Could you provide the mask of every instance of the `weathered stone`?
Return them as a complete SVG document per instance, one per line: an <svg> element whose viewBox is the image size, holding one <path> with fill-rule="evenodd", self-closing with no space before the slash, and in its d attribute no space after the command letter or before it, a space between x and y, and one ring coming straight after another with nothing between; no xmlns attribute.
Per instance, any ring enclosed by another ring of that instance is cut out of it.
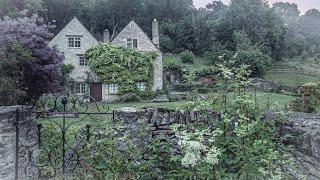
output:
<svg viewBox="0 0 320 180"><path fill-rule="evenodd" d="M0 180L11 180L15 179L15 173L16 167L15 169L16 141L16 129L15 125L17 114L17 108L21 112L26 110L20 106L12 106L8 107L0 107ZM19 165L19 179L28 179L23 172L24 168L21 163ZM23 137L26 133L26 128L20 127L19 142L23 142L24 137ZM28 112L24 114L20 114L19 121L25 121L31 118ZM33 126L29 123L26 122L26 127L27 125L30 134Z"/></svg>
<svg viewBox="0 0 320 180"><path fill-rule="evenodd" d="M289 115L288 113L289 122L284 125L281 129L281 134L284 135L290 134L296 137L286 142L287 143L294 146L296 150L294 153L294 157L295 163L299 171L292 174L298 179L303 179L303 174L309 179L313 180L320 179L320 115L318 114L296 113ZM265 113L265 119L276 119L275 113L270 111Z"/></svg>

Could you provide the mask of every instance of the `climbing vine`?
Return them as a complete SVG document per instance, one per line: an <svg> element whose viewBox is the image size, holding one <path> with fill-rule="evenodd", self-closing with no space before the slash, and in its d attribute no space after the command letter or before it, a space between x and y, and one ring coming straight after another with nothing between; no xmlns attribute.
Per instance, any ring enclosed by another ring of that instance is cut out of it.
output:
<svg viewBox="0 0 320 180"><path fill-rule="evenodd" d="M153 61L157 55L156 53L141 53L134 50L131 50L124 47L120 47L108 44L101 44L97 46L88 50L85 55L91 69L103 82L107 84L111 83L115 83L119 84L119 95L129 94L133 93L145 97L151 95L151 90L153 82ZM146 82L146 91L139 91L136 84L140 82Z"/></svg>

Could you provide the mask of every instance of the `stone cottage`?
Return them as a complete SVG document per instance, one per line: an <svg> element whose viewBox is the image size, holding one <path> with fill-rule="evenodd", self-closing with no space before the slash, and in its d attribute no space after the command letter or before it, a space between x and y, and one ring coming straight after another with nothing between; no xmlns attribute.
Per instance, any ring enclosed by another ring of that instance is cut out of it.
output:
<svg viewBox="0 0 320 180"><path fill-rule="evenodd" d="M101 101L110 102L115 101L119 98L118 93L118 89L120 82L108 84L104 84L90 69L84 56L85 52L89 49L99 44L99 43L96 39L77 18L73 18L49 43L50 46L56 46L65 56L64 64L71 64L75 67L68 77L75 83L74 94L77 95L83 95L88 94L93 97L97 101ZM133 20L114 38L110 39L109 31L105 30L103 37L103 42L134 49L142 53L147 52L156 52L158 55L154 63L154 74L153 91L162 90L163 86L162 53L159 49L159 26L157 20L154 20L152 24L152 41L147 35ZM137 82L137 88L143 92L146 88L145 82Z"/></svg>

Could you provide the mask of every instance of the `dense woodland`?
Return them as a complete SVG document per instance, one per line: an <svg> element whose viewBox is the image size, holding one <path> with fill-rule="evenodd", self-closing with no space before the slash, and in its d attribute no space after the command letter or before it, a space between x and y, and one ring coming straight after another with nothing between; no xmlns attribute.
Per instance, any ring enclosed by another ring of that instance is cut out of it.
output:
<svg viewBox="0 0 320 180"><path fill-rule="evenodd" d="M192 0L74 0L0 0L0 16L19 16L22 11L29 15L35 13L44 18L45 22L56 26L53 32L56 33L60 30L75 16L79 18L85 25L97 38L101 37L103 30L108 29L114 37L129 21L134 20L147 32L151 35L151 23L153 19L158 19L161 23L161 48L164 52L179 53L187 49L198 55L206 55L210 54L214 57L216 53L231 54L238 49L236 33L241 33L243 38L247 37L253 50L259 49L264 55L270 56L272 60L280 60L284 57L291 57L299 55L302 53L316 53L319 49L320 12L315 9L310 10L301 16L298 8L296 4L284 3L275 3L272 8L265 0L233 0L229 6L224 4L219 1L214 1L204 8L196 9L193 5Z"/></svg>
<svg viewBox="0 0 320 180"><path fill-rule="evenodd" d="M163 52L175 54L183 53L190 57L201 57L212 65L223 64L230 68L248 65L252 73L251 76L262 77L265 72L270 69L272 64L297 57L319 57L316 52L320 52L320 10L312 9L302 15L296 4L284 3L276 3L272 6L265 0L232 0L230 4L226 5L219 1L213 1L204 8L197 9L193 5L192 0L0 0L0 14L2 26L0 30L3 54L10 54L16 60L30 57L18 55L20 53L29 55L36 60L47 59L42 56L48 48L45 44L57 33L74 17L78 17L92 33L101 41L103 30L108 29L113 37L133 19L151 36L151 22L156 19L160 22L161 38L160 47ZM19 46L26 47L26 51L14 54ZM28 84L26 78L20 74L20 84ZM25 69L24 60L23 65L9 72L14 72L18 69ZM58 77L49 77L49 81L54 80L56 85ZM38 95L46 91L46 87L40 89ZM56 50L52 56L61 58ZM7 55L8 64L14 62ZM19 89L31 89L30 87L20 87ZM33 44L44 44L38 47ZM36 91L32 90L29 96ZM4 73L3 77L9 75Z"/></svg>

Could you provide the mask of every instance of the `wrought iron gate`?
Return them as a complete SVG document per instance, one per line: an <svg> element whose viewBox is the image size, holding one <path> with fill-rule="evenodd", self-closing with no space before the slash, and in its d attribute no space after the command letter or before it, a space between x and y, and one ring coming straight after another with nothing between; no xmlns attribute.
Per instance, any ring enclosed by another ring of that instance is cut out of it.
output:
<svg viewBox="0 0 320 180"><path fill-rule="evenodd" d="M108 107L98 104L91 96L84 96L76 97L66 94L59 95L50 97L46 96L39 98L32 106L26 107L21 111L17 110L17 114L15 126L16 130L16 160L15 173L16 179L50 179L55 178L68 179L75 175L84 171L84 161L82 155L90 151L87 146L93 138L98 140L101 136L101 130L102 126L112 125L114 121L115 117L114 111L111 111Z"/></svg>

